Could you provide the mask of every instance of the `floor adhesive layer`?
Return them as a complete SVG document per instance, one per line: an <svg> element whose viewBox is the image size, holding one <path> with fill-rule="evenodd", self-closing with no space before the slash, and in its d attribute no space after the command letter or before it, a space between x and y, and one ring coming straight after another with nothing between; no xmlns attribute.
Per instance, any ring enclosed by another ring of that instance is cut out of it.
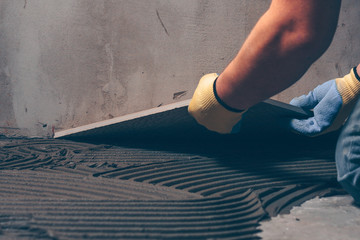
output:
<svg viewBox="0 0 360 240"><path fill-rule="evenodd" d="M259 223L262 219L282 213L287 213L292 208L313 197L343 193L335 181L336 173L332 148L311 148L313 143L294 143L284 148L283 144L276 144L229 142L208 142L166 143L162 142L142 143L127 143L121 142L110 144L82 143L64 140L18 139L0 139L0 239L203 239L258 239Z"/></svg>

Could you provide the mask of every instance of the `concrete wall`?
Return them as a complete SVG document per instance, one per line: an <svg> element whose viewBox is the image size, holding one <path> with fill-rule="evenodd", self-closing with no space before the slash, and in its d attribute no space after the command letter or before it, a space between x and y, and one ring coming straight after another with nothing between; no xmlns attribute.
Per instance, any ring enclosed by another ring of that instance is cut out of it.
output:
<svg viewBox="0 0 360 240"><path fill-rule="evenodd" d="M0 135L15 136L51 136L54 130L66 129L190 98L202 74L210 72L220 72L235 55L258 18L270 4L270 0L134 0L92 0L1 0L0 5ZM350 68L359 62L360 48L359 42L360 38L360 5L357 0L344 0L337 33L330 49L297 84L274 98L279 100L288 101L293 97L306 92L325 80L346 74Z"/></svg>

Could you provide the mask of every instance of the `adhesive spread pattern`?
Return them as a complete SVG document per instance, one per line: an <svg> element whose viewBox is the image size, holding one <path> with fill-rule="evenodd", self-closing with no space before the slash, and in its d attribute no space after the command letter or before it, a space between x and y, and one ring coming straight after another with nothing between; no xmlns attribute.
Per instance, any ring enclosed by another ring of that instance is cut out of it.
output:
<svg viewBox="0 0 360 240"><path fill-rule="evenodd" d="M266 217L288 212L290 208L316 196L322 196L342 192L335 182L336 172L332 151L328 149L318 150L310 149L305 146L288 147L284 151L283 146L260 144L251 144L241 147L240 142L204 143L188 143L114 144L79 143L65 140L17 139L0 139L0 237L12 239L206 239L257 239L258 223ZM304 151L295 151L299 147L303 147Z"/></svg>

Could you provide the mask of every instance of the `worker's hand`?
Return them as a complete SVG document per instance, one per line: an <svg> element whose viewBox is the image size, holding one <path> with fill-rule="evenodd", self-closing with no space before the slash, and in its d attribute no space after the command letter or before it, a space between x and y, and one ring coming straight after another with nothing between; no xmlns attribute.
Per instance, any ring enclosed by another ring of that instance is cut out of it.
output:
<svg viewBox="0 0 360 240"><path fill-rule="evenodd" d="M235 133L239 131L240 125L240 121L242 116L245 111L237 111L228 107L219 99L217 95L215 86L218 75L214 73L205 75L201 78L196 90L190 103L188 109L189 113L194 117L197 122L205 127L209 130L224 134L227 133Z"/></svg>
<svg viewBox="0 0 360 240"><path fill-rule="evenodd" d="M313 108L314 116L304 120L292 119L289 126L296 132L308 136L318 136L339 129L350 114L359 96L360 90L360 78L356 72L356 68L353 68L350 73L342 78L339 78L325 82L317 87L307 95L304 95L293 99L290 104L310 110Z"/></svg>

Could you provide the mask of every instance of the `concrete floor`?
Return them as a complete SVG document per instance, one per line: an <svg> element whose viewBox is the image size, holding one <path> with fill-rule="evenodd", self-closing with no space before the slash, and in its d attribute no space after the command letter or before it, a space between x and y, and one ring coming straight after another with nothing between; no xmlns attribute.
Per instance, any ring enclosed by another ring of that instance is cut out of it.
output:
<svg viewBox="0 0 360 240"><path fill-rule="evenodd" d="M298 142L293 141L284 148L284 143L262 142L245 143L234 139L220 139L202 142L138 142L88 143L63 140L29 139L8 139L0 137L0 239L197 239L316 239L359 239L360 210L352 205L352 198L338 194L344 193L335 181L336 171L333 156L333 144L310 140ZM270 216L275 216L271 221L265 221ZM328 196L325 198L315 198L319 196Z"/></svg>
<svg viewBox="0 0 360 240"><path fill-rule="evenodd" d="M339 196L323 198L316 198L308 201L299 206L292 209L290 214L284 215L280 215L271 219L270 221L262 222L259 228L263 231L258 235L265 240L301 240L305 239L318 240L358 240L360 237L360 208L354 205L352 197L348 195L344 196Z"/></svg>

